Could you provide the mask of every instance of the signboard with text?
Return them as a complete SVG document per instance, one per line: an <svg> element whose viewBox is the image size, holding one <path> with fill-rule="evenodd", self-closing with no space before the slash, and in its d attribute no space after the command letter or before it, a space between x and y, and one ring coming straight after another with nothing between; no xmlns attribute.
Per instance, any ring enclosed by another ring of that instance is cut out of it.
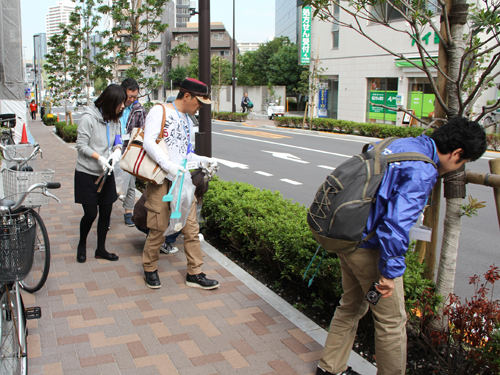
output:
<svg viewBox="0 0 500 375"><path fill-rule="evenodd" d="M311 59L310 54L311 56L311 6L302 7L301 16L300 18L301 22L300 30L301 30L300 38L299 59L299 65L309 65Z"/></svg>
<svg viewBox="0 0 500 375"><path fill-rule="evenodd" d="M320 89L319 92L318 114L318 117L326 118L327 116L327 112L328 104L327 106L328 100L328 90L326 89Z"/></svg>
<svg viewBox="0 0 500 375"><path fill-rule="evenodd" d="M369 119L375 119L389 121L396 121L396 112L379 106L375 106L375 104L383 105L389 107L397 108L397 91L380 91L370 91Z"/></svg>

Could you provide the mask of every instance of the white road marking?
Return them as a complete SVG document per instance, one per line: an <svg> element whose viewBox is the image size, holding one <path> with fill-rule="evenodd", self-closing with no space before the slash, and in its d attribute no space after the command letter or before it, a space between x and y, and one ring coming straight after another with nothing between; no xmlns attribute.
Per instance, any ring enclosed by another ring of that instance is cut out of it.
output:
<svg viewBox="0 0 500 375"><path fill-rule="evenodd" d="M274 176L271 174L266 172L260 171L256 171L253 173L256 173L267 177Z"/></svg>
<svg viewBox="0 0 500 375"><path fill-rule="evenodd" d="M222 164L231 168L249 169L249 166L244 164L239 163L226 160L217 158L214 159L216 159L218 163Z"/></svg>
<svg viewBox="0 0 500 375"><path fill-rule="evenodd" d="M279 180L293 185L302 185L302 183L295 181L287 179L281 179Z"/></svg>
<svg viewBox="0 0 500 375"><path fill-rule="evenodd" d="M271 153L273 157L275 157L279 158L296 162L301 163L309 163L309 162L302 160L298 157L288 153L284 153L269 151L262 150L262 151L267 153Z"/></svg>
<svg viewBox="0 0 500 375"><path fill-rule="evenodd" d="M265 143L275 145L297 149L315 152L329 155L333 155L347 158L351 158L352 156L353 155L348 155L318 150L305 147L290 145L276 142L268 141L260 139L256 139L240 136L235 135L216 132L212 132L212 134L222 135L223 136L236 138L263 143Z"/></svg>
<svg viewBox="0 0 500 375"><path fill-rule="evenodd" d="M335 170L336 168L324 165L318 165L318 167L330 170Z"/></svg>

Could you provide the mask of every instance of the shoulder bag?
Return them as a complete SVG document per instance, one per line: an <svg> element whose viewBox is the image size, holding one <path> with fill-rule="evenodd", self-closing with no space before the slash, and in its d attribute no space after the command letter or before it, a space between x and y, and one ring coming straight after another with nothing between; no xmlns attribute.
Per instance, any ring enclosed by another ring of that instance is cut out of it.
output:
<svg viewBox="0 0 500 375"><path fill-rule="evenodd" d="M154 183L159 185L163 183L168 173L162 169L158 163L149 156L143 148L144 136L144 129L138 127L133 129L130 135L130 139L126 149L120 162L120 167L125 171L133 175L142 180ZM165 107L159 103L156 105L161 105L163 110L163 115L161 129L156 142L163 152L168 155L168 151L164 139L164 129L166 117Z"/></svg>

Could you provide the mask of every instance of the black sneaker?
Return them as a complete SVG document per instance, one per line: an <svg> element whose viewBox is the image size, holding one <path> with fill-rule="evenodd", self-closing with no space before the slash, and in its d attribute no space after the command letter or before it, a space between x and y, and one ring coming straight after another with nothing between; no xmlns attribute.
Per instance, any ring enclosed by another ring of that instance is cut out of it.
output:
<svg viewBox="0 0 500 375"><path fill-rule="evenodd" d="M126 225L130 227L134 227L135 225L133 221L132 220L132 213L128 213L124 214L124 221Z"/></svg>
<svg viewBox="0 0 500 375"><path fill-rule="evenodd" d="M166 242L164 242L164 243L160 248L160 252L164 254L173 254L178 252L178 248L177 247L173 247L170 243Z"/></svg>
<svg viewBox="0 0 500 375"><path fill-rule="evenodd" d="M153 289L157 289L161 287L161 283L158 274L157 270L150 272L144 271L144 276L146 284L148 287Z"/></svg>
<svg viewBox="0 0 500 375"><path fill-rule="evenodd" d="M190 287L195 287L205 289L214 289L219 287L220 285L218 281L217 280L209 279L206 278L206 274L202 273L199 274L193 275L191 275L187 274L186 279L186 285Z"/></svg>
<svg viewBox="0 0 500 375"><path fill-rule="evenodd" d="M334 374L325 370L320 367L317 368L317 370L316 375L361 375L361 374L353 370L352 367L349 366L346 370L340 373Z"/></svg>

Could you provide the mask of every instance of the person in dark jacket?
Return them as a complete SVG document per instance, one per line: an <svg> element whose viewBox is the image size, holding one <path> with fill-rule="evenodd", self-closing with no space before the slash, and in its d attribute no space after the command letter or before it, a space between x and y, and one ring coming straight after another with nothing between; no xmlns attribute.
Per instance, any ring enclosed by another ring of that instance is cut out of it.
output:
<svg viewBox="0 0 500 375"><path fill-rule="evenodd" d="M248 111L250 100L249 96L248 98L248 93L245 92L241 102L242 112L243 114L246 111Z"/></svg>
<svg viewBox="0 0 500 375"><path fill-rule="evenodd" d="M121 87L125 90L127 97L122 115L120 119L123 144L123 153L128 145L130 134L135 127L144 128L146 116L146 112L143 106L138 101L139 86L135 79L127 78L121 83ZM135 176L131 176L128 188L123 202L124 214L124 221L127 226L132 227L135 225L132 219L132 214L135 202L135 186L136 178Z"/></svg>
<svg viewBox="0 0 500 375"><path fill-rule="evenodd" d="M121 158L121 148L122 144L119 118L123 110L126 97L126 93L120 86L112 84L108 86L91 106L84 108L82 117L78 126L76 146L78 153L74 181L74 189L75 203L82 204L84 214L80 223L80 237L77 249L77 261L81 263L86 261L87 236L99 212L99 217L97 227L97 248L95 252L95 258L104 259L112 261L118 260L118 256L106 250L105 243L112 207L117 198L115 180L112 171ZM104 182L98 193L101 182L95 183L102 174Z"/></svg>
<svg viewBox="0 0 500 375"><path fill-rule="evenodd" d="M364 233L364 237L374 230L376 235L351 253L338 254L342 271L342 284L344 292L332 320L322 356L318 364L317 375L346 374L359 374L346 365L352 348L359 320L371 308L375 323L375 340L378 375L402 375L406 373L406 315L404 299L403 275L405 271L405 254L408 248L410 229L416 222L439 175L459 169L467 162L477 160L486 150L486 135L480 125L465 118L455 118L433 132L430 137L423 135L416 138L407 138L395 140L384 151L385 155L403 152L418 152L427 156L436 163L438 170L432 164L421 161L406 161L389 164L373 203ZM382 295L376 305L370 304L364 297L375 282L375 289Z"/></svg>

